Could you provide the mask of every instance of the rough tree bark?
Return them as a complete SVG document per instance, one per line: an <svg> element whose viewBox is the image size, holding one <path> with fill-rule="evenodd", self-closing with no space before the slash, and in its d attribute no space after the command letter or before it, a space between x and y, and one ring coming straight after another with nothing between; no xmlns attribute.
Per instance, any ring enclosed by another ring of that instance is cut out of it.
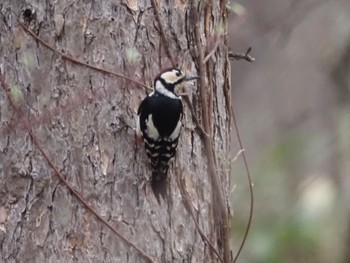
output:
<svg viewBox="0 0 350 263"><path fill-rule="evenodd" d="M132 247L124 242L90 212L55 175L54 171L25 128L27 123L51 161L72 187L81 193L87 202L125 237L157 262L217 262L218 258L200 232L206 236L224 261L228 263L227 238L227 212L225 194L229 186L226 165L230 155L230 78L225 35L219 33L226 25L226 1L148 1L144 0L106 1L70 1L5 0L0 3L0 65L1 73L19 107L19 113L14 110L2 86L0 93L0 262L145 262L145 258ZM160 70L177 63L185 70L201 76L201 81L187 89L193 109L185 102L184 125L177 156L169 176L169 200L158 205L145 178L150 174L143 148L136 148L132 130L123 128L122 117L128 125L133 125L138 104L146 93L145 89L131 82L67 61L35 40L18 25L17 17L41 38L59 51L92 65L118 72L148 85ZM210 51L214 51L209 59L203 60ZM196 124L196 118L202 128L202 134ZM187 206L184 197L187 193L189 202ZM188 210L193 211L194 220Z"/></svg>

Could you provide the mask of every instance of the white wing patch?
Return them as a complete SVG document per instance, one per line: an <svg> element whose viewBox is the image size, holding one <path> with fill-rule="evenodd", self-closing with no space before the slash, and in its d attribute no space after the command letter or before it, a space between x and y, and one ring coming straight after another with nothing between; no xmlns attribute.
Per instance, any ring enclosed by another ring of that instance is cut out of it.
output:
<svg viewBox="0 0 350 263"><path fill-rule="evenodd" d="M181 129L182 124L181 121L182 117L181 115L175 129L170 136L170 139L173 141L179 137Z"/></svg>
<svg viewBox="0 0 350 263"><path fill-rule="evenodd" d="M156 141L159 137L159 133L153 122L152 115L151 113L149 116L148 114L148 118L146 124L147 128L146 132L147 136Z"/></svg>

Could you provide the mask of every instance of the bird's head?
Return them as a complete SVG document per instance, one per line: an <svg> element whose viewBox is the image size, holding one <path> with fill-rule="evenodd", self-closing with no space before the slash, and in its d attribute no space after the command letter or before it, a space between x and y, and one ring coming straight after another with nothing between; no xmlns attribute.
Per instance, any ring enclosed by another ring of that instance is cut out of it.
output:
<svg viewBox="0 0 350 263"><path fill-rule="evenodd" d="M168 96L172 94L175 95L174 92L175 88L184 82L200 78L196 76L188 76L183 72L180 70L176 68L171 68L162 72L156 77L154 81L154 85L155 91Z"/></svg>

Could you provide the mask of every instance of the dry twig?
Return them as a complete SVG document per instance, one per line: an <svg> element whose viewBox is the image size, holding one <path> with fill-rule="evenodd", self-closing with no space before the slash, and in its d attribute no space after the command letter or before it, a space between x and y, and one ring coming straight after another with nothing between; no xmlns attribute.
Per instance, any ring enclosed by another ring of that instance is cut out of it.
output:
<svg viewBox="0 0 350 263"><path fill-rule="evenodd" d="M252 49L253 48L249 47L246 52L247 53L241 54L243 53L234 53L230 51L228 54L229 59L234 60L245 60L249 62L254 62L255 60L255 58L251 56L250 57L250 53Z"/></svg>
<svg viewBox="0 0 350 263"><path fill-rule="evenodd" d="M17 20L17 21L22 29L29 34L34 38L41 44L52 51L59 55L64 59L73 63L95 70L104 74L107 74L115 76L119 78L122 78L126 80L134 83L138 85L147 89L151 89L151 88L144 84L129 77L123 75L106 69L100 68L96 66L90 65L84 62L80 61L65 54L59 51L43 40L37 36L34 32L24 25L21 21Z"/></svg>

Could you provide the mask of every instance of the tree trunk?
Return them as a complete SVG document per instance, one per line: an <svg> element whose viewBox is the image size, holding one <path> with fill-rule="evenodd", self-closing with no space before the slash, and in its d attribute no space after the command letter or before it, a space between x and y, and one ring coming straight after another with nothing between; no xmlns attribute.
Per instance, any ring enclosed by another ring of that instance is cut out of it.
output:
<svg viewBox="0 0 350 263"><path fill-rule="evenodd" d="M0 5L0 67L2 78L7 84L17 110L11 104L3 85L0 92L0 262L146 262L148 257L158 262L218 262L215 250L224 261L228 262L228 219L225 195L229 187L226 161L230 159L230 102L229 69L225 36L217 33L226 23L226 1L147 1L143 0L107 1L28 1L6 0ZM133 82L71 62L44 46L22 29L17 22L17 17L40 38L59 51L86 63L122 74L150 86L159 71L176 63L188 73L201 75L201 80L188 86L190 104L184 102L185 111L184 124L175 160L169 172L168 199L158 205L147 179L151 173L143 147L136 146L133 130L123 127L124 123L134 126L137 107L146 94L146 90ZM95 216L57 176L54 167L87 202L100 215L126 239L137 247L141 253L117 235ZM215 51L207 61L203 59L210 51ZM200 231L209 239L202 237Z"/></svg>

